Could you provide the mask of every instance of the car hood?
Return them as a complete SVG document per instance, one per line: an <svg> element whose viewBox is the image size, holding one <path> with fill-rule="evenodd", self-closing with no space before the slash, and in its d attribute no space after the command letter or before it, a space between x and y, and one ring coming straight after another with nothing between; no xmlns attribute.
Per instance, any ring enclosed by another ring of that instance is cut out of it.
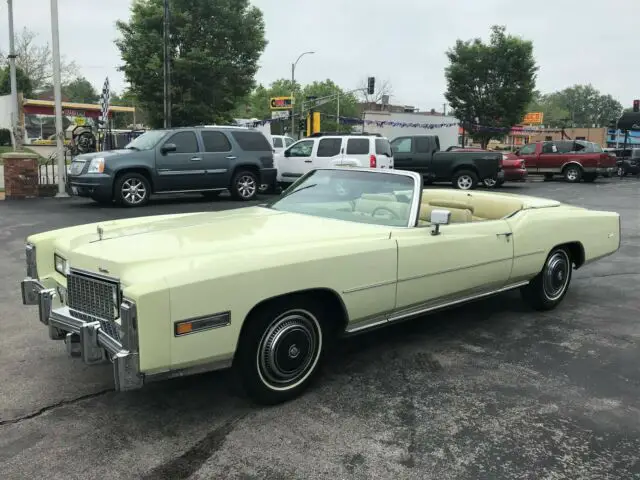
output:
<svg viewBox="0 0 640 480"><path fill-rule="evenodd" d="M356 223L278 211L258 206L218 212L170 215L113 221L70 228L66 234L58 237L54 244L56 252L68 260L71 267L123 277L129 272L129 283L150 274L149 267L156 273L166 274L168 270L174 271L187 265L191 268L197 268L198 262L210 262L212 258L224 259L226 263L230 257L237 256L240 261L264 255L282 255L291 250L310 249L323 244L364 240L366 238L389 238L390 227ZM158 268L160 262L164 268Z"/></svg>

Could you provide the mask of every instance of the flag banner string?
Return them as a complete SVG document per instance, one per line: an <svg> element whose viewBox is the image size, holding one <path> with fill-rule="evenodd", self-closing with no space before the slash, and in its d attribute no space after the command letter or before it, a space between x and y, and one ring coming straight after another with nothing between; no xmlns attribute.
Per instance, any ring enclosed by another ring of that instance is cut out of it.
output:
<svg viewBox="0 0 640 480"><path fill-rule="evenodd" d="M370 120L353 117L347 117L339 116L339 124L366 125L376 126L380 128L386 127L407 128L421 128L427 130L464 126L461 122L426 123L414 122L406 122L387 120ZM563 129L555 128L547 128L525 127L516 126L512 127L499 127L476 124L467 125L465 130L471 134L483 132L501 133L508 134L528 134L532 135L544 133L561 133ZM256 127L263 126L273 122L282 121L282 119L275 118L267 118L267 119L250 122L246 122ZM335 120L337 116L320 112L321 116Z"/></svg>

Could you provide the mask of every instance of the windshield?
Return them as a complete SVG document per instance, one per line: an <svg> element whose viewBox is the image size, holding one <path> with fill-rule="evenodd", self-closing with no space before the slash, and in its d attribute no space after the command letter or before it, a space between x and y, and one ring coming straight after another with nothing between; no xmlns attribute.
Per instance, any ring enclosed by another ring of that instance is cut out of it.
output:
<svg viewBox="0 0 640 480"><path fill-rule="evenodd" d="M149 150L155 147L160 140L168 133L164 130L151 130L144 133L135 139L130 142L124 147L125 149L140 150Z"/></svg>
<svg viewBox="0 0 640 480"><path fill-rule="evenodd" d="M323 169L310 172L265 206L277 210L362 223L402 227L410 226L411 208L416 190L414 178L408 175L378 172L367 172L344 169Z"/></svg>

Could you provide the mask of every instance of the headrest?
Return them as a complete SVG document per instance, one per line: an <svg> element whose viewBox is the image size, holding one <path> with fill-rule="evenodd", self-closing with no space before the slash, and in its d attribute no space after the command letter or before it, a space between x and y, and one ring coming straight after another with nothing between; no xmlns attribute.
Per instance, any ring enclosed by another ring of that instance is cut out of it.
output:
<svg viewBox="0 0 640 480"><path fill-rule="evenodd" d="M464 202L454 200L444 199L435 199L428 202L429 206L448 208L463 209L469 210L472 214L474 211L474 206Z"/></svg>

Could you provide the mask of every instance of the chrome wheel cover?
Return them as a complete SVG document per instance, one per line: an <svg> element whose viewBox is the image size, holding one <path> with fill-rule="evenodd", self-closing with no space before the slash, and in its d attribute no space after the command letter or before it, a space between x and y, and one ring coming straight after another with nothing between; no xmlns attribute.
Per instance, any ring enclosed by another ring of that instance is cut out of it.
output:
<svg viewBox="0 0 640 480"><path fill-rule="evenodd" d="M484 185L487 187L495 187L497 183L497 182L495 179L491 178L487 178L483 180Z"/></svg>
<svg viewBox="0 0 640 480"><path fill-rule="evenodd" d="M295 388L305 381L313 372L319 360L322 347L322 333L318 320L309 312L305 310L291 310L280 315L268 326L258 345L256 360L257 372L264 385L275 391L285 391Z"/></svg>
<svg viewBox="0 0 640 480"><path fill-rule="evenodd" d="M621 167L619 167L617 171L618 176L620 176L620 177L624 176L624 169Z"/></svg>
<svg viewBox="0 0 640 480"><path fill-rule="evenodd" d="M251 198L255 194L257 187L255 179L249 175L242 175L237 179L236 184L236 189L239 195L243 198Z"/></svg>
<svg viewBox="0 0 640 480"><path fill-rule="evenodd" d="M129 178L123 182L121 189L121 195L124 200L128 203L134 205L139 204L144 201L146 197L148 192L146 187L142 181L136 178Z"/></svg>
<svg viewBox="0 0 640 480"><path fill-rule="evenodd" d="M577 168L573 167L569 167L571 168L568 168L566 174L566 178L571 181L573 181L577 180L578 176L578 172Z"/></svg>
<svg viewBox="0 0 640 480"><path fill-rule="evenodd" d="M554 301L558 299L563 295L567 288L572 268L570 259L565 251L557 251L547 259L542 276L542 282L543 292L546 298L550 301Z"/></svg>
<svg viewBox="0 0 640 480"><path fill-rule="evenodd" d="M471 188L473 184L473 182L472 178L468 175L461 175L457 180L457 185L459 189L466 190Z"/></svg>

